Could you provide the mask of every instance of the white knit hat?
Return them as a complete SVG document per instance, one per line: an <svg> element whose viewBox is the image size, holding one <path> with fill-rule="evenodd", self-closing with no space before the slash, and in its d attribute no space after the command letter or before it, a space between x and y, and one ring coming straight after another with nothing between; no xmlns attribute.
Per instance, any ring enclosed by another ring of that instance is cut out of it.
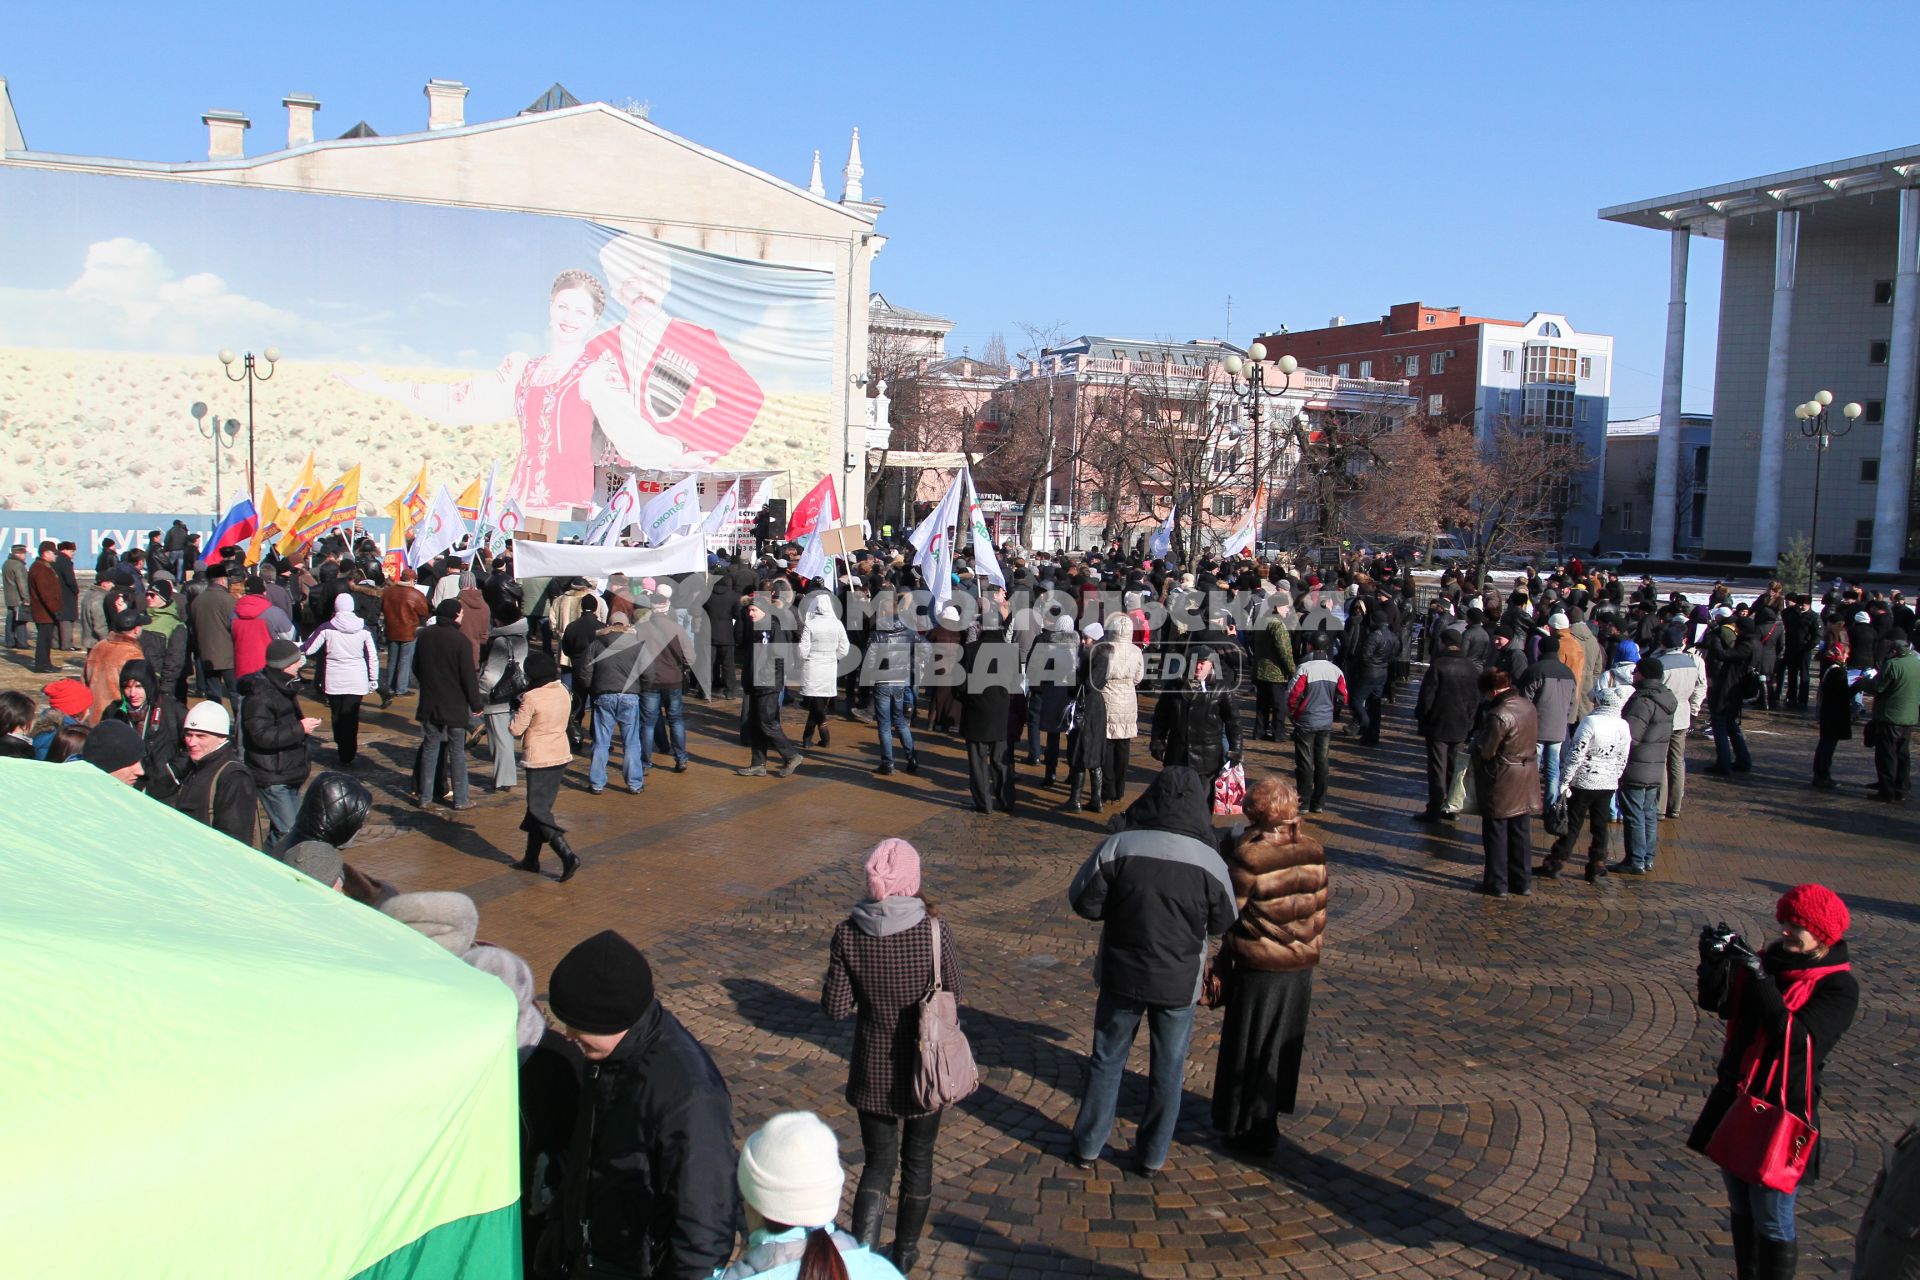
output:
<svg viewBox="0 0 1920 1280"><path fill-rule="evenodd" d="M1568 629L1571 625L1568 616L1563 613L1556 612L1550 616L1548 623L1549 627L1558 630Z"/></svg>
<svg viewBox="0 0 1920 1280"><path fill-rule="evenodd" d="M845 1179L837 1136L811 1112L787 1112L773 1116L742 1145L736 1178L744 1200L770 1222L809 1228L830 1226L838 1213Z"/></svg>

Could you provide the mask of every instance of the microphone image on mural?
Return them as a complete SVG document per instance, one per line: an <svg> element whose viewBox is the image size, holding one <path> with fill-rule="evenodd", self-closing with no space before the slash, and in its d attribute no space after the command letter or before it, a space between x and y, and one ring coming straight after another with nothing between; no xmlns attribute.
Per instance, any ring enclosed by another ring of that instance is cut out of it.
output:
<svg viewBox="0 0 1920 1280"><path fill-rule="evenodd" d="M724 473L702 490L710 502L734 474L784 473L805 485L838 465L831 423L836 307L832 271L691 249L579 219L304 192L196 186L93 173L0 168L0 227L10 248L0 272L0 405L16 443L45 462L0 476L0 505L16 512L88 512L108 493L155 513L213 515L216 465L231 492L236 464L180 425L196 400L227 416L236 394L213 353L240 340L281 348L273 380L255 391L253 444L260 491L285 485L313 450L323 470L359 463L370 516L394 493L412 494L401 508L418 523L423 473L454 488L504 460L487 504L496 534L529 521L586 521L636 470L644 476L636 498L654 497L691 472ZM113 457L143 460L137 495L106 468ZM698 495L685 494L673 530L699 526Z"/></svg>

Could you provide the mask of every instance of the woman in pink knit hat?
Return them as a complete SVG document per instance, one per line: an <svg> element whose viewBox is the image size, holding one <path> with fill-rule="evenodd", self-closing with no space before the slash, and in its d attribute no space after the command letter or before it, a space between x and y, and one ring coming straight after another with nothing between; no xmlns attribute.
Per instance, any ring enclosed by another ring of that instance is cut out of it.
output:
<svg viewBox="0 0 1920 1280"><path fill-rule="evenodd" d="M1700 937L1699 1005L1727 1020L1727 1030L1715 1086L1687 1141L1691 1149L1706 1153L1717 1129L1733 1109L1742 1085L1777 1101L1782 1094L1778 1074L1784 1069L1786 1110L1817 1129L1821 1077L1828 1057L1855 1017L1860 995L1844 937L1851 923L1848 908L1835 892L1816 883L1790 889L1776 903L1779 936L1757 953L1724 924L1704 928ZM1784 1191L1746 1180L1723 1168L1738 1277L1744 1280L1792 1280L1799 1254L1794 1217L1797 1190ZM1819 1145L1816 1140L1804 1174L1808 1179L1818 1174Z"/></svg>
<svg viewBox="0 0 1920 1280"><path fill-rule="evenodd" d="M866 896L835 930L820 1006L835 1021L858 1014L846 1096L858 1112L865 1159L851 1217L854 1236L876 1253L897 1161L902 1181L892 1259L902 1273L909 1273L917 1258L919 1238L930 1212L933 1152L942 1112L925 1112L917 1103L913 1087L919 1052L916 1010L933 984L936 928L940 951L940 982L958 998L962 993L954 934L921 891L921 857L909 842L892 837L877 844L865 862Z"/></svg>

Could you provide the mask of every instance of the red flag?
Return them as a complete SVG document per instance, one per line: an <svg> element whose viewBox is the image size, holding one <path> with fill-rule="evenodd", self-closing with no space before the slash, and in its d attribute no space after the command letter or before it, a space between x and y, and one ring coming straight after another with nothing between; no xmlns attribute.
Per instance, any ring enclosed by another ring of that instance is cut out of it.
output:
<svg viewBox="0 0 1920 1280"><path fill-rule="evenodd" d="M825 477L796 504L789 517L786 538L797 542L820 529L839 527L841 514L833 481L830 475Z"/></svg>

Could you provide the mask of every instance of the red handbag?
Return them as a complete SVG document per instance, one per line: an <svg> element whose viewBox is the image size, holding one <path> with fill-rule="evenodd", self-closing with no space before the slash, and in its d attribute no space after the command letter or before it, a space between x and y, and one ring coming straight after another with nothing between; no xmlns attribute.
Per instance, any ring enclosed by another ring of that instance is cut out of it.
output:
<svg viewBox="0 0 1920 1280"><path fill-rule="evenodd" d="M1811 1122L1791 1113L1786 1107L1787 1067L1793 1036L1791 1014L1786 1027L1785 1049L1776 1064L1780 1077L1777 1102L1765 1096L1772 1088L1774 1073L1772 1068L1758 1095L1750 1091L1758 1066L1757 1056L1731 1106L1714 1131L1706 1147L1706 1155L1735 1178L1785 1193L1793 1193L1804 1174L1819 1137ZM1812 1116L1812 1042L1807 1037L1807 1115Z"/></svg>

